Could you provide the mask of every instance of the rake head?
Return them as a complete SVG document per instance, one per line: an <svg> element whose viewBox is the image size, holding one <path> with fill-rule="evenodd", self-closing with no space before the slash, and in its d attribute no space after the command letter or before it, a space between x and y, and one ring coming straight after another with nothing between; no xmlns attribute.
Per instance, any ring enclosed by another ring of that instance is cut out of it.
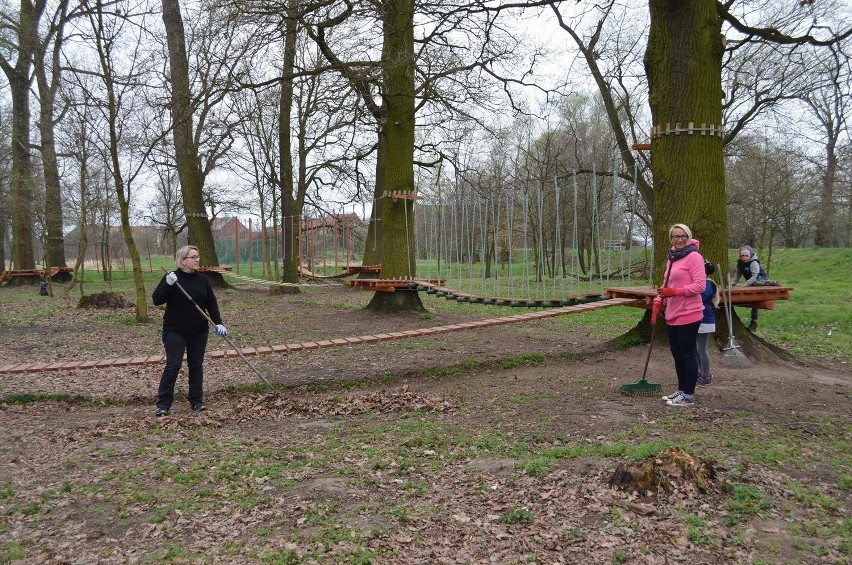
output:
<svg viewBox="0 0 852 565"><path fill-rule="evenodd" d="M728 344L723 350L721 360L723 365L731 367L748 367L752 365L751 361L743 352L733 336L730 336Z"/></svg>
<svg viewBox="0 0 852 565"><path fill-rule="evenodd" d="M721 359L723 365L731 367L748 367L752 365L751 361L740 349L738 345L733 345L724 349Z"/></svg>
<svg viewBox="0 0 852 565"><path fill-rule="evenodd" d="M629 396L654 396L659 395L662 391L662 386L658 383L647 381L644 377L635 382L622 385L619 390L621 394Z"/></svg>

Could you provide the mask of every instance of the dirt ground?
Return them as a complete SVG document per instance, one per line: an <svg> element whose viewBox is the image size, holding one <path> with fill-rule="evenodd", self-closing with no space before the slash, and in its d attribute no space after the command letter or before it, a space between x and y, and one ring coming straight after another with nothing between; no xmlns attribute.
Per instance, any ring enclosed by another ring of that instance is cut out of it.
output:
<svg viewBox="0 0 852 565"><path fill-rule="evenodd" d="M852 558L851 372L848 365L758 363L747 369L727 366L714 350L713 386L700 388L693 408L669 408L658 398L619 395L619 386L641 377L647 346L623 349L568 316L423 338L247 359L279 388L268 393L241 359L209 359L205 364L206 413L194 414L179 400L168 418L154 418L154 399L161 366L0 376L0 455L0 562L29 563L656 563L849 563ZM237 346L246 347L363 335L448 324L501 315L478 305L444 308L436 297L423 297L430 313L380 316L362 310L370 295L341 286L310 287L298 295L270 296L266 290L244 287L219 295L224 319ZM0 289L0 358L3 363L68 360L161 354L159 310L151 306L152 324L134 325L133 310L76 310L73 299L53 298L51 317L32 320L37 297L9 287ZM709 486L670 462L659 460L662 482L649 491L631 492L607 484L618 465L642 462L635 450L646 446L654 453L664 446L679 446L714 470ZM668 349L654 347L647 375L670 393L676 383ZM56 399L18 404L27 394ZM186 383L182 373L177 393L185 395Z"/></svg>

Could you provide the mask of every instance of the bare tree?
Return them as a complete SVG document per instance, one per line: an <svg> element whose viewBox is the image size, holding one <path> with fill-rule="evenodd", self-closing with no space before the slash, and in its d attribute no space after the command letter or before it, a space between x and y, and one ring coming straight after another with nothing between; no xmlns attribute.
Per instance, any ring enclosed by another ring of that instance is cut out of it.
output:
<svg viewBox="0 0 852 565"><path fill-rule="evenodd" d="M144 29L131 25L133 18L144 14L130 14L119 8L110 7L96 0L87 14L98 68L95 72L100 83L102 97L91 96L107 130L101 142L108 157L108 169L118 202L122 236L131 259L136 295L136 320L141 323L148 321L147 299L139 252L134 240L130 220L130 213L133 183L143 170L153 147L140 142L146 138L142 132L151 124L140 105L142 97L139 91L143 89L140 46L146 33ZM128 53L118 53L123 40L135 46Z"/></svg>
<svg viewBox="0 0 852 565"><path fill-rule="evenodd" d="M34 55L34 73L38 90L40 147L44 174L45 206L44 210L45 224L45 255L48 266L66 267L63 228L63 217L61 201L61 184L54 131L55 126L60 117L55 116L55 108L57 93L61 83L60 55L64 40L65 26L69 18L80 14L68 14L68 0L60 0L55 10L54 16L43 36L39 38L38 47ZM61 280L68 275L64 273L56 276Z"/></svg>
<svg viewBox="0 0 852 565"><path fill-rule="evenodd" d="M185 35L179 0L162 0L162 18L165 26L169 56L171 84L171 111L172 121L171 130L174 141L175 157L181 187L186 219L189 229L189 242L197 247L206 264L217 266L219 263L203 197L203 181L194 126L194 109L189 77L189 62L187 57ZM224 281L220 274L210 273L211 280L217 286L225 286Z"/></svg>
<svg viewBox="0 0 852 565"><path fill-rule="evenodd" d="M843 244L842 232L838 228L838 217L839 201L837 197L838 154L839 144L843 135L848 135L848 123L852 102L852 68L849 57L842 51L841 46L829 50L817 64L823 71L820 75L826 78L821 86L810 90L802 97L819 127L820 134L819 145L824 149L820 165L821 173L821 189L819 193L819 212L816 218L814 240L815 245L822 247L829 246L838 246Z"/></svg>
<svg viewBox="0 0 852 565"><path fill-rule="evenodd" d="M38 28L47 4L46 0L21 0L17 13L4 14L4 19L8 24L0 35L0 65L9 83L12 105L11 150L12 160L10 185L12 210L12 263L17 270L35 269L32 223L32 203L33 183L30 134L31 129L30 90L33 58L38 46ZM25 277L19 277L14 280L19 284L25 282Z"/></svg>

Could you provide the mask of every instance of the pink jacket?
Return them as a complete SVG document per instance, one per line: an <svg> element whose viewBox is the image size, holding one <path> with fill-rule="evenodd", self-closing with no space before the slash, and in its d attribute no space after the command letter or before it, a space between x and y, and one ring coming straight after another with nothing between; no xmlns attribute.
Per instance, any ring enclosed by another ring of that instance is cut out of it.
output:
<svg viewBox="0 0 852 565"><path fill-rule="evenodd" d="M676 296L663 299L659 296L655 298L655 302L665 301L665 320L670 325L684 325L700 321L703 317L704 308L701 296L705 288L706 282L704 259L700 253L696 251L672 263L667 261L664 274L670 270L667 287L676 289ZM699 247L699 240L692 239L689 243Z"/></svg>

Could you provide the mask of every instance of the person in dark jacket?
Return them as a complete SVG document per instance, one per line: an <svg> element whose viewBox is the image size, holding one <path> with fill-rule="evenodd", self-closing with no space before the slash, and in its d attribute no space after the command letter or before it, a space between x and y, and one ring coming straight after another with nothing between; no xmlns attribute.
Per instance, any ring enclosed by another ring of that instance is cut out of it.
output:
<svg viewBox="0 0 852 565"><path fill-rule="evenodd" d="M176 253L176 268L162 278L152 295L154 305L166 305L163 321L162 338L166 354L166 365L161 376L155 413L157 417L169 415L172 406L176 381L185 352L187 358L189 391L188 400L193 411L203 411L207 409L203 401L203 362L208 338L209 324L207 318L198 310L197 306L206 312L215 325L214 332L223 337L227 335L227 329L223 326L218 303L209 280L204 274L198 272L200 261L198 249L193 246L184 246ZM192 299L191 302L176 285L176 281Z"/></svg>
<svg viewBox="0 0 852 565"><path fill-rule="evenodd" d="M742 245L739 249L739 256L736 264L737 268L737 273L732 284L736 285L743 277L745 286L778 286L778 282L770 281L767 274L761 266L759 261L757 255L751 247L747 245ZM758 308L751 308L751 319L748 329L753 332L757 329L758 315Z"/></svg>
<svg viewBox="0 0 852 565"><path fill-rule="evenodd" d="M708 386L712 384L712 376L710 366L710 356L708 348L710 337L716 330L716 322L714 310L720 304L720 297L717 286L710 277L715 271L715 266L710 261L705 261L704 266L707 277L705 289L702 294L702 300L704 308L704 313L698 330L697 345L699 368L698 385Z"/></svg>

